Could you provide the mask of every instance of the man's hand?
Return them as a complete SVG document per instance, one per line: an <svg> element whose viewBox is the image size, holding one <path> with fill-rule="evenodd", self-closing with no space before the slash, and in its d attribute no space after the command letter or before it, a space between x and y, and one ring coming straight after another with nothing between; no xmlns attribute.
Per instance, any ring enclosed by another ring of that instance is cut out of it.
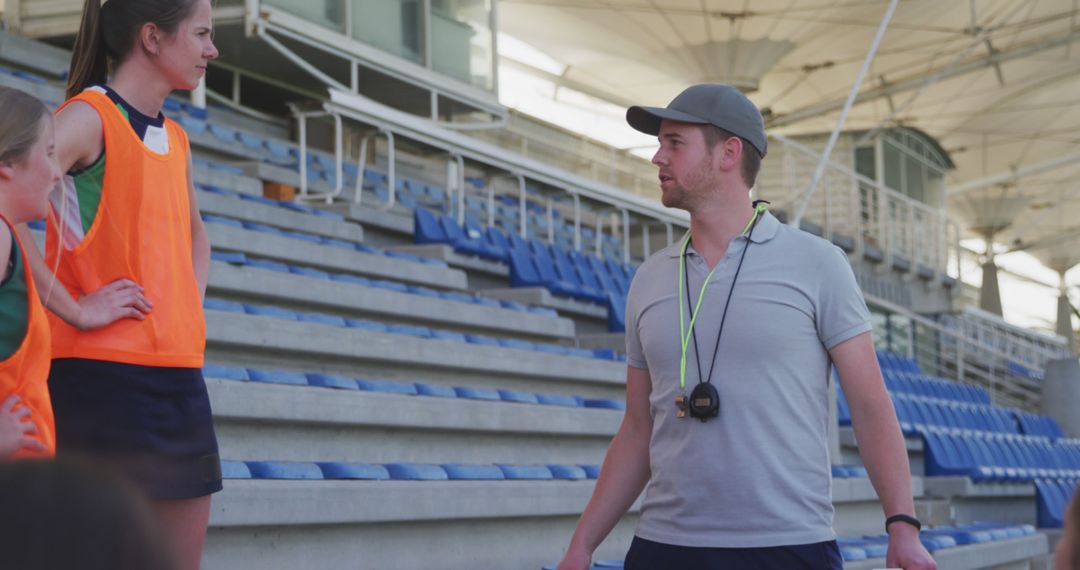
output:
<svg viewBox="0 0 1080 570"><path fill-rule="evenodd" d="M18 395L12 394L5 399L0 405L0 459L8 457L17 451L24 448L36 451L45 451L45 446L31 435L37 432L36 426L29 419L32 410L24 406L16 410L15 407L22 402Z"/></svg>
<svg viewBox="0 0 1080 570"><path fill-rule="evenodd" d="M885 566L892 568L901 568L905 570L937 570L936 563L919 539L919 532L917 528L902 522L896 522L888 526L889 540Z"/></svg>
<svg viewBox="0 0 1080 570"><path fill-rule="evenodd" d="M145 296L143 289L140 285L128 279L120 279L78 299L79 313L77 322L73 323L79 330L88 331L103 327L123 318L142 320L151 312L153 305Z"/></svg>
<svg viewBox="0 0 1080 570"><path fill-rule="evenodd" d="M558 566L556 570L588 570L591 566L591 555L583 550L575 548L572 545Z"/></svg>

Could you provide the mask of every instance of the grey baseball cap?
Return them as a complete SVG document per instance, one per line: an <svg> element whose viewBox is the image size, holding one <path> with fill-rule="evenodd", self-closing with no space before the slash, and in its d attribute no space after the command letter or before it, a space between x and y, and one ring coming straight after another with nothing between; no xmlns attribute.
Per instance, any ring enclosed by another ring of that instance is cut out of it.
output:
<svg viewBox="0 0 1080 570"><path fill-rule="evenodd" d="M665 119L694 124L711 124L743 138L750 142L764 158L767 150L767 138L761 113L751 101L735 87L724 84L698 84L687 88L670 102L667 107L632 106L627 110L626 119L630 126L639 131L653 135L659 134L661 121Z"/></svg>

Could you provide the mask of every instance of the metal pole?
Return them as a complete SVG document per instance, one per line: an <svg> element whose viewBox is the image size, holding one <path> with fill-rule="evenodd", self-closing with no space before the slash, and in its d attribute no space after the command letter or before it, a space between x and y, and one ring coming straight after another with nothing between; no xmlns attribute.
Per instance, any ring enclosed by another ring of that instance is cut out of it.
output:
<svg viewBox="0 0 1080 570"><path fill-rule="evenodd" d="M576 193L572 193L574 204L574 249L577 251L581 251L582 246L581 239L581 203L580 196Z"/></svg>
<svg viewBox="0 0 1080 570"><path fill-rule="evenodd" d="M810 200L823 174L834 146L865 76L879 46L897 5L899 0L891 0L873 41L843 108L816 169L814 175L803 196L795 215L790 222L792 226L799 227L799 223L809 205Z"/></svg>

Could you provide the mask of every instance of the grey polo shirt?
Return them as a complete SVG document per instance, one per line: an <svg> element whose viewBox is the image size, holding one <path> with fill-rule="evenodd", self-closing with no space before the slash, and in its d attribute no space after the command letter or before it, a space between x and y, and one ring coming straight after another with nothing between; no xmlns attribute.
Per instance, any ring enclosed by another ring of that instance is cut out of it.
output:
<svg viewBox="0 0 1080 570"><path fill-rule="evenodd" d="M653 420L650 448L651 477L646 489L637 535L645 539L676 545L702 547L758 547L814 543L833 539L830 464L827 448L828 397L830 360L827 349L871 329L869 313L845 254L831 243L781 223L769 213L757 224L732 298L716 360L712 381L720 395L720 416L707 421L676 417L680 353L678 278L681 241L649 257L637 271L627 299L627 359L630 366L648 369L651 379L650 410ZM741 235L732 241L711 280L696 325L702 375L707 375L727 294L747 239ZM695 302L710 267L690 246L687 258L691 299ZM687 360L687 394L699 380L692 339ZM689 315L684 292L683 309L688 326Z"/></svg>

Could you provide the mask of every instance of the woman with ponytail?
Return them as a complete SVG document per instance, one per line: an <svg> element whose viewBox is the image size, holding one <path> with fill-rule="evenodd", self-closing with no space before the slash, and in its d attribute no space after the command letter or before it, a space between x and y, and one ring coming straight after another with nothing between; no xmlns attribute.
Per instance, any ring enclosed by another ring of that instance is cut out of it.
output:
<svg viewBox="0 0 1080 570"><path fill-rule="evenodd" d="M55 430L46 382L50 364L50 341L48 325L34 282L26 268L26 252L15 232L13 224L44 219L47 213L49 192L61 176L55 154L53 119L43 104L31 96L15 89L0 87L0 403L0 459L28 457L50 457L55 451Z"/></svg>
<svg viewBox="0 0 1080 570"><path fill-rule="evenodd" d="M170 540L180 570L198 569L209 515L211 494L221 489L219 456L202 369L206 325L201 307L209 266L209 242L196 204L188 139L181 127L160 113L165 99L173 91L195 89L217 51L212 41L211 0L87 0L73 54L67 97L55 115L59 167L68 175L52 196L44 261L37 252L29 254L38 283L58 282L46 305L51 311L53 360L48 382L56 418L58 454L77 453L103 458L117 465L150 496Z"/></svg>

